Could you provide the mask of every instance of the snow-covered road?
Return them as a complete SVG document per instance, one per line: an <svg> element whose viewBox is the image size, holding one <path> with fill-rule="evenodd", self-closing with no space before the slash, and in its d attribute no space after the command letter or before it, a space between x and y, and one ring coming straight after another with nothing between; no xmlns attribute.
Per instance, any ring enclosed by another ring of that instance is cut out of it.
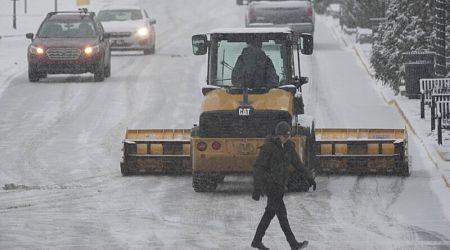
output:
<svg viewBox="0 0 450 250"><path fill-rule="evenodd" d="M112 77L101 83L94 82L92 75L73 76L55 75L36 83L29 83L23 61L28 42L23 38L0 39L0 55L10 56L18 61L18 69L10 70L4 60L0 60L4 82L0 87L0 185L14 183L0 190L0 249L248 249L256 227L265 206L265 199L257 203L250 198L251 182L249 177L229 177L212 193L195 193L191 186L191 177L151 176L122 177L120 173L121 144L126 128L190 128L198 119L206 57L192 56L190 36L219 27L243 27L245 7L236 6L234 0L140 0L127 0L127 4L141 4L157 21L157 46L155 55L144 56L139 53L113 53ZM412 177L367 177L345 176L318 177L318 191L287 194L285 200L291 225L299 240L309 239L309 249L450 249L450 222L440 201L442 197L434 189L440 177L415 136L410 136L410 153L413 157ZM405 127L404 122L394 108L386 104L373 87L374 83L351 49L347 48L333 33L322 19L318 17L315 38L315 50L313 56L302 56L303 76L310 76L310 84L304 87L307 113L315 116L318 127ZM282 232L275 219L264 241L272 249L289 249ZM111 2L124 3L118 0L91 1L94 7ZM9 51L22 51L21 56Z"/></svg>

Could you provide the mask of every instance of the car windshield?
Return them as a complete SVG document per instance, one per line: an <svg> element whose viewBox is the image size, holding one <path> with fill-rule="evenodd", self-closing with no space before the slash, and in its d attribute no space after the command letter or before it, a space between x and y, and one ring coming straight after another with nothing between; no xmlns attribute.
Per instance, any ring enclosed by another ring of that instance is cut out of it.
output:
<svg viewBox="0 0 450 250"><path fill-rule="evenodd" d="M246 41L220 40L217 44L217 58L212 64L214 68L212 70L212 84L219 86L232 86L231 77L233 68L242 52L248 45ZM286 52L286 48L285 41L282 41L271 39L262 42L262 49L269 58L271 59L279 79L280 84L283 84L286 80L286 70L284 65L287 65L286 58L283 56Z"/></svg>
<svg viewBox="0 0 450 250"><path fill-rule="evenodd" d="M37 36L41 38L92 38L96 37L95 27L93 22L89 20L52 20L45 22L39 30Z"/></svg>
<svg viewBox="0 0 450 250"><path fill-rule="evenodd" d="M124 21L135 20L139 20L143 19L143 17L141 11L136 9L131 10L129 9L125 9L121 10L103 10L99 11L98 16L98 20L102 22L115 21Z"/></svg>

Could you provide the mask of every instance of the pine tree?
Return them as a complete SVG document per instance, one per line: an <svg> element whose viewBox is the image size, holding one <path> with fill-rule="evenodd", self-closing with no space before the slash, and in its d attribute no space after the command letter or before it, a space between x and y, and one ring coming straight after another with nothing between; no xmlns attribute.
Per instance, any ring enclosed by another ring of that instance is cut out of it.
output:
<svg viewBox="0 0 450 250"><path fill-rule="evenodd" d="M378 1L370 0L343 0L342 2L343 16L344 14L343 20L343 24L351 28L359 27L366 28L370 28L370 18L381 17L384 15L384 10L381 2L377 0Z"/></svg>
<svg viewBox="0 0 450 250"><path fill-rule="evenodd" d="M398 92L401 80L404 75L403 62L403 53L408 52L429 51L433 50L433 39L434 35L433 28L433 0L398 0L390 2L387 12L387 21L380 26L379 33L375 35L375 40L373 46L373 50L371 62L376 72L375 77Z"/></svg>

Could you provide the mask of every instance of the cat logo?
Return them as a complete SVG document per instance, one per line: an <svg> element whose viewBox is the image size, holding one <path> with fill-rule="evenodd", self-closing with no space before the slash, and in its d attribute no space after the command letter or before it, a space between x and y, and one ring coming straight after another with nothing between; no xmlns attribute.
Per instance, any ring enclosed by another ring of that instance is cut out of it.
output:
<svg viewBox="0 0 450 250"><path fill-rule="evenodd" d="M239 108L238 111L239 116L250 116L250 114L251 108Z"/></svg>

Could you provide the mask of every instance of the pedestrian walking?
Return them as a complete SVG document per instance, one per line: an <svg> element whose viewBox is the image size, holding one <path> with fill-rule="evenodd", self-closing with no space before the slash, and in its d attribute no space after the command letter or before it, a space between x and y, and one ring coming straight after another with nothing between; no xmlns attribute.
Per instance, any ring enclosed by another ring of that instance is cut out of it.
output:
<svg viewBox="0 0 450 250"><path fill-rule="evenodd" d="M261 148L254 167L254 190L251 198L257 201L265 194L267 197L267 206L255 233L251 246L261 250L268 250L269 248L265 247L262 240L269 225L274 216L276 215L283 231L289 244L293 250L301 249L307 247L308 241L298 242L295 237L290 227L287 216L287 211L283 199L285 189L289 176L288 167L292 165L305 176L310 188L316 189L316 183L309 170L305 168L296 152L294 142L290 141L291 131L291 127L287 122L283 121L277 124L275 130L275 136L268 137L265 143Z"/></svg>

